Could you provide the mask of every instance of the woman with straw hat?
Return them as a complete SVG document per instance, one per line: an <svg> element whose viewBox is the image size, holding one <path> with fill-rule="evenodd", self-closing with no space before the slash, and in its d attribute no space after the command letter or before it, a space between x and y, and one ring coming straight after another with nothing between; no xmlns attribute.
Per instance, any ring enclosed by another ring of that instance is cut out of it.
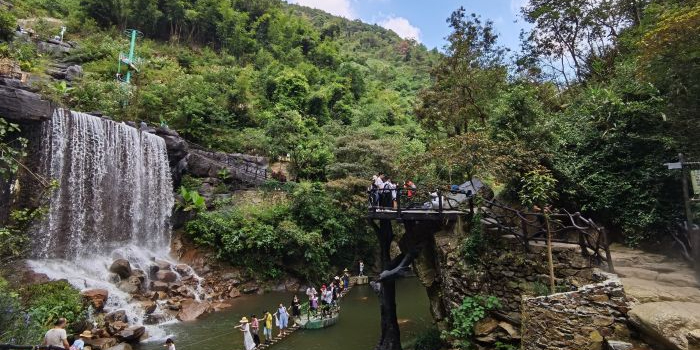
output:
<svg viewBox="0 0 700 350"><path fill-rule="evenodd" d="M256 346L250 331L250 327L248 319L246 317L242 317L243 318L239 321L240 325L234 327L236 328L240 328L243 333L245 350L251 350L255 348L255 346Z"/></svg>
<svg viewBox="0 0 700 350"><path fill-rule="evenodd" d="M91 331L87 330L85 330L79 335L79 339L75 340L74 342L69 349L72 350L83 350L85 346L85 340L92 339L92 335Z"/></svg>

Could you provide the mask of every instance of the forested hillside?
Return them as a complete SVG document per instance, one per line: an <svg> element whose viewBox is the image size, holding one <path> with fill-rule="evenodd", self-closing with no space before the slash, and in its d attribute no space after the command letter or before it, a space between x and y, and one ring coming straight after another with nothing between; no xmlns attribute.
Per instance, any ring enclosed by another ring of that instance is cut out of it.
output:
<svg viewBox="0 0 700 350"><path fill-rule="evenodd" d="M68 30L65 39L79 41L80 47L66 60L84 65L85 78L67 91L46 88L57 100L76 110L99 111L118 120L143 120L156 123L165 122L195 143L223 150L254 153L272 157L291 153L298 177L319 180L355 173L365 175L370 167L336 166L347 161L344 154L334 154L337 136L368 142L390 134L400 144L407 143L417 132L413 109L417 92L428 83L430 67L439 55L414 42L404 41L395 34L380 27L336 18L318 11L269 0L251 1L89 1L65 0L61 1L18 1L12 12L16 18L56 17L66 20ZM143 61L130 89L125 89L114 80L119 53L128 51L128 38L121 33L126 28L137 28L146 36L137 43L136 53ZM35 73L42 74L44 60L31 52L21 52L20 60ZM59 29L44 20L39 35L52 36Z"/></svg>
<svg viewBox="0 0 700 350"><path fill-rule="evenodd" d="M459 183L477 175L493 185L500 197L516 203L524 199L523 184L538 178L557 183L554 192L547 196L557 207L580 211L604 224L617 239L631 244L671 242L681 220L679 173L666 170L662 163L676 160L679 151L698 158L698 121L700 4L695 0L641 1L609 1L593 4L585 0L560 3L532 0L522 9L522 17L534 26L524 35L521 50L509 51L501 46L492 22L459 8L447 21L452 30L444 52L430 51L414 41L403 40L389 30L274 0L107 0L15 0L13 9L2 12L3 38L11 38L15 23L32 25L38 36L49 37L59 32L56 17L68 27L66 38L79 44L65 60L82 65L86 74L72 85L39 81L44 93L68 107L83 111L96 111L116 119L168 124L191 142L219 150L260 154L274 159L289 154L292 180L323 182L337 180L330 194L318 184L301 189L321 198L351 199L348 189L360 189L368 184L349 177L367 178L378 171L427 186ZM41 77L50 61L27 42L1 42L0 55L18 60L23 69ZM119 52L128 51L127 28L137 28L145 35L136 42L141 69L127 88L115 80ZM280 214L264 207L257 213L277 230L291 219L306 230L331 219L325 217L301 218L289 206ZM322 238L343 230L347 243L366 232L360 219L338 210L334 226L323 229ZM246 218L216 212L199 215L204 220ZM223 232L200 233L211 243L220 241ZM244 231L263 234L261 227L247 227Z"/></svg>

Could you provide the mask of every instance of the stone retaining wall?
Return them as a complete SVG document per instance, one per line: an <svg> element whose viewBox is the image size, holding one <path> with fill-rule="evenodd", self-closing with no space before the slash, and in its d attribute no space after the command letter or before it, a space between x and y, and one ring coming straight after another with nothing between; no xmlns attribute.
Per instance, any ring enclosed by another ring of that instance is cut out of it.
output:
<svg viewBox="0 0 700 350"><path fill-rule="evenodd" d="M628 340L630 335L627 325L627 313L629 306L623 287L617 276L596 271L594 277L601 282L584 286L572 292L554 294L549 296L523 298L522 307L522 332L521 349L526 350L584 349L591 350L603 349L603 343L607 340Z"/></svg>

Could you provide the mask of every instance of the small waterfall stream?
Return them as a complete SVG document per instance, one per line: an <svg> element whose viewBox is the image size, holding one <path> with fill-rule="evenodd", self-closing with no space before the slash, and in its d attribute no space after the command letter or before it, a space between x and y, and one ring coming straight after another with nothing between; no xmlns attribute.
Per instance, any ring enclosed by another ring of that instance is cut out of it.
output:
<svg viewBox="0 0 700 350"><path fill-rule="evenodd" d="M176 264L169 256L171 235L170 218L174 200L166 147L163 139L124 124L82 113L57 109L44 131L43 151L45 172L52 179L58 181L59 186L52 196L46 220L33 234L32 260L27 262L34 271L45 274L52 279L65 279L78 289L102 288L109 291L109 298L104 309L108 311L125 309L131 323L141 324L144 319L143 310L135 303L131 303L131 296L118 288L114 282L115 275L109 273L109 268L114 259L125 258L135 268L147 271L156 259ZM148 327L151 338L163 336L158 328Z"/></svg>

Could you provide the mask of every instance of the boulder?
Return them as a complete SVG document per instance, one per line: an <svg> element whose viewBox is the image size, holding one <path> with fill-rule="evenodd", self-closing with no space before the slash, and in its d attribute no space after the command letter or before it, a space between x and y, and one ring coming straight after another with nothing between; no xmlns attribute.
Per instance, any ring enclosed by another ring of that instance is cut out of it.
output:
<svg viewBox="0 0 700 350"><path fill-rule="evenodd" d="M107 328L106 326L107 332L111 335L115 335L125 329L129 326L127 323L120 321L117 321L113 322L107 323Z"/></svg>
<svg viewBox="0 0 700 350"><path fill-rule="evenodd" d="M167 318L165 314L159 313L157 314L153 314L145 315L144 320L144 324L151 325L159 324L165 322Z"/></svg>
<svg viewBox="0 0 700 350"><path fill-rule="evenodd" d="M111 312L106 315L105 314L104 321L107 323L111 323L119 321L124 322L128 322L128 319L125 310L116 310L118 311Z"/></svg>
<svg viewBox="0 0 700 350"><path fill-rule="evenodd" d="M237 298L241 296L241 292L237 289L238 288L232 287L228 295L229 298Z"/></svg>
<svg viewBox="0 0 700 350"><path fill-rule="evenodd" d="M77 79L82 77L83 73L83 68L79 65L73 65L68 67L65 71L65 79L68 81L73 81Z"/></svg>
<svg viewBox="0 0 700 350"><path fill-rule="evenodd" d="M108 350L132 350L132 348L130 344L126 343L120 343L116 345L107 349Z"/></svg>
<svg viewBox="0 0 700 350"><path fill-rule="evenodd" d="M481 320L476 323L474 327L474 334L477 336L483 336L487 335L491 333L499 327L499 322L494 319L489 317Z"/></svg>
<svg viewBox="0 0 700 350"><path fill-rule="evenodd" d="M181 303L181 308L176 317L181 321L191 321L195 320L204 314L211 310L211 305L207 302L199 302L192 300L187 300Z"/></svg>
<svg viewBox="0 0 700 350"><path fill-rule="evenodd" d="M144 271L140 269L133 269L130 277L135 277L139 279L141 283L144 283L146 281L146 277L147 277Z"/></svg>
<svg viewBox="0 0 700 350"><path fill-rule="evenodd" d="M145 327L141 326L132 326L123 330L117 334L117 338L122 341L129 342L138 342L145 333Z"/></svg>
<svg viewBox="0 0 700 350"><path fill-rule="evenodd" d="M190 267L188 265L184 264L179 264L175 266L175 271L181 275L182 276L186 276L190 275L191 271Z"/></svg>
<svg viewBox="0 0 700 350"><path fill-rule="evenodd" d="M107 301L109 293L106 289L91 289L80 292L84 298L88 300L93 307L95 311L101 311L104 307L106 301Z"/></svg>
<svg viewBox="0 0 700 350"><path fill-rule="evenodd" d="M116 259L112 264L109 269L109 271L118 275L119 275L119 277L123 279L127 279L131 274L132 270L131 269L130 263L125 259Z"/></svg>
<svg viewBox="0 0 700 350"><path fill-rule="evenodd" d="M635 306L629 313L630 322L644 334L648 341L675 350L689 350L689 335L692 341L692 332L697 329L700 329L700 304L687 302L654 302Z"/></svg>
<svg viewBox="0 0 700 350"><path fill-rule="evenodd" d="M142 284L141 280L137 277L130 277L126 280L124 280L118 283L118 288L123 291L131 294L138 293L141 289L141 284Z"/></svg>
<svg viewBox="0 0 700 350"><path fill-rule="evenodd" d="M68 55L72 48L68 45L63 45L50 41L45 41L37 43L37 52L43 54L47 54L53 57L58 58L62 58Z"/></svg>
<svg viewBox="0 0 700 350"><path fill-rule="evenodd" d="M161 292L165 293L169 291L169 287L168 283L159 281L152 281L150 284L149 289L153 291L155 291L159 293L159 299L163 299L164 298L160 298L160 292Z"/></svg>
<svg viewBox="0 0 700 350"><path fill-rule="evenodd" d="M117 338L113 338L109 337L111 338L105 338L89 339L85 340L85 345L89 345L93 350L106 350L116 345L117 345Z"/></svg>
<svg viewBox="0 0 700 350"><path fill-rule="evenodd" d="M0 113L4 118L16 121L41 121L49 119L53 115L54 106L48 101L43 99L39 94L29 91L29 88L19 83L19 80L0 78Z"/></svg>
<svg viewBox="0 0 700 350"><path fill-rule="evenodd" d="M168 283L176 281L178 277L176 273L172 271L168 270L159 270L156 274L156 279L159 281Z"/></svg>
<svg viewBox="0 0 700 350"><path fill-rule="evenodd" d="M157 306L157 305L155 302L151 301L145 301L141 303L142 308L143 308L145 313L147 314L151 314L152 313L156 310Z"/></svg>
<svg viewBox="0 0 700 350"><path fill-rule="evenodd" d="M171 269L171 265L169 262L161 260L156 260L155 263L157 267L158 265L159 270L169 270Z"/></svg>
<svg viewBox="0 0 700 350"><path fill-rule="evenodd" d="M245 286L242 291L243 294L252 294L258 292L259 288L259 286L253 284L249 284Z"/></svg>

